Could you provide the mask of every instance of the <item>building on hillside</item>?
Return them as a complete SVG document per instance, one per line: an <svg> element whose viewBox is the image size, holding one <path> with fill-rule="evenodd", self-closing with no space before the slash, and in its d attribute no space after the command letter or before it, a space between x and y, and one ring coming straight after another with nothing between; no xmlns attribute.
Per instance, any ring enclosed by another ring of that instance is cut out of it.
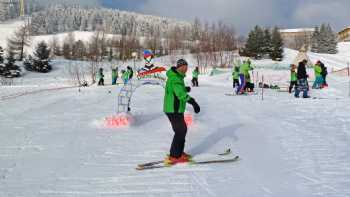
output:
<svg viewBox="0 0 350 197"><path fill-rule="evenodd" d="M315 30L315 28L300 28L298 29L280 29L280 33L284 42L284 45L285 47L293 49L298 50L305 45L308 47L311 43L311 39L313 34Z"/></svg>
<svg viewBox="0 0 350 197"><path fill-rule="evenodd" d="M338 41L341 42L350 42L350 26L343 29L343 30L338 33Z"/></svg>

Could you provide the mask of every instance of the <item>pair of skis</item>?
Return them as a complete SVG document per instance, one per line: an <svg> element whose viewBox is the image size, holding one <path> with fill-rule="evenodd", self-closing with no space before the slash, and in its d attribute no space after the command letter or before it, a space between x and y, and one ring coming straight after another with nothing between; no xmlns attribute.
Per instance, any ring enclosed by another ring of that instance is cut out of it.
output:
<svg viewBox="0 0 350 197"><path fill-rule="evenodd" d="M224 163L228 163L237 161L240 159L239 156L235 156L231 158L227 158L221 159L222 158L216 159L212 159L200 161L197 161L193 160L187 163L187 164L192 165L203 165L207 164ZM140 170L138 171L144 170L157 169L162 168L166 168L174 166L174 165L165 164L163 159L159 161L149 162L148 163L140 164L136 167L136 170ZM220 156L228 156L231 154L231 150L229 149L224 152L217 155Z"/></svg>

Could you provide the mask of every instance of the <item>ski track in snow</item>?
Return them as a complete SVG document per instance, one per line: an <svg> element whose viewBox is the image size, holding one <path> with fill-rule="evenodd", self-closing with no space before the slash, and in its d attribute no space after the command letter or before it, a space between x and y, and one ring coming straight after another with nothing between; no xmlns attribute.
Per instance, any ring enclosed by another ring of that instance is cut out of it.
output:
<svg viewBox="0 0 350 197"><path fill-rule="evenodd" d="M235 163L194 166L181 165L170 168L138 172L134 168L140 163L162 159L168 151L173 134L169 123L162 111L163 90L159 87L149 86L141 88L135 93L131 107L135 114L135 124L127 128L111 129L95 126L92 122L114 114L119 87L92 87L81 90L72 89L29 95L0 103L0 123L0 196L55 197L80 196L84 197L109 196L175 196L246 196L287 197L302 196L346 197L350 196L350 134L349 101L347 93L346 79L330 77L330 89L311 92L312 96L322 97L327 99L295 99L287 93L282 93L272 90L265 90L264 101L261 101L261 95L228 97L223 95L232 91L228 75L205 77L200 81L201 87L192 89L191 95L198 101L202 108L201 114L194 115L194 123L189 130L186 150L200 158L210 157L231 147L233 153L240 155L241 160ZM187 110L193 115L193 111L190 105ZM284 77L273 76L277 79ZM285 75L284 71L278 74Z"/></svg>

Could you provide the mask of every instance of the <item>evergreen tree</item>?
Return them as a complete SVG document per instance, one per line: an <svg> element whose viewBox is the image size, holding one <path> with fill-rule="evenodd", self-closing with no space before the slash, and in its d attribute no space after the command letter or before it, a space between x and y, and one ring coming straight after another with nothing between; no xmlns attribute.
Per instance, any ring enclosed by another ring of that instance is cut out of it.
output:
<svg viewBox="0 0 350 197"><path fill-rule="evenodd" d="M338 43L337 44L337 39L336 35L333 31L329 23L326 28L327 34L327 53L330 54L334 54L338 53L337 45Z"/></svg>
<svg viewBox="0 0 350 197"><path fill-rule="evenodd" d="M327 48L328 43L327 45L328 40L327 40L328 35L327 31L326 26L325 24L322 24L320 28L319 40L318 45L318 53L327 53L328 47Z"/></svg>
<svg viewBox="0 0 350 197"><path fill-rule="evenodd" d="M318 25L317 27L316 25L315 30L312 36L311 41L311 51L315 53L318 53L319 51L320 35L320 31Z"/></svg>
<svg viewBox="0 0 350 197"><path fill-rule="evenodd" d="M273 30L272 35L272 49L270 55L271 59L274 60L278 60L282 61L283 57L283 51L284 53L283 45L283 41L280 33L278 28L276 26Z"/></svg>
<svg viewBox="0 0 350 197"><path fill-rule="evenodd" d="M249 57L257 57L258 52L257 35L257 30L256 32L257 27L257 25L254 30L250 31L247 41L245 45L244 51L244 55L248 56Z"/></svg>
<svg viewBox="0 0 350 197"><path fill-rule="evenodd" d="M322 24L318 32L318 28L316 28L316 29L312 39L312 52L319 53L335 54L338 52L337 47L337 40L336 35L329 24Z"/></svg>
<svg viewBox="0 0 350 197"><path fill-rule="evenodd" d="M262 53L265 54L270 54L272 50L272 40L270 31L267 27L264 31L264 35L262 47Z"/></svg>
<svg viewBox="0 0 350 197"><path fill-rule="evenodd" d="M256 35L256 39L257 43L256 42L257 56L255 57L262 57L264 55L264 51L266 46L264 42L265 38L264 31L261 27L257 26L255 28Z"/></svg>
<svg viewBox="0 0 350 197"><path fill-rule="evenodd" d="M39 43L36 47L34 54L39 60L48 60L50 56L51 51L45 41L43 41Z"/></svg>
<svg viewBox="0 0 350 197"><path fill-rule="evenodd" d="M4 62L4 58L3 55L4 55L4 51L2 47L0 45L0 64Z"/></svg>
<svg viewBox="0 0 350 197"><path fill-rule="evenodd" d="M8 53L6 59L7 60L7 64L5 64L9 67L12 67L16 61L15 57L14 59L15 53L10 49L9 48Z"/></svg>

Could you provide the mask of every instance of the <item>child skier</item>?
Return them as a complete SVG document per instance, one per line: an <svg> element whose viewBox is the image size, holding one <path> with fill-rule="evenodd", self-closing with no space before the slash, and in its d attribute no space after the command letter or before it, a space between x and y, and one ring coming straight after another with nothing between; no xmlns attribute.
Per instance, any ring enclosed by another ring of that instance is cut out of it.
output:
<svg viewBox="0 0 350 197"><path fill-rule="evenodd" d="M183 59L177 60L177 66L170 69L166 74L168 78L166 83L164 101L164 111L168 118L170 122L175 133L171 146L170 151L170 155L166 158L164 162L171 165L178 163L182 163L190 161L191 156L184 152L186 134L187 132L187 126L185 122L184 114L187 102L193 106L195 113L200 113L200 107L195 100L188 95L188 88L185 87L184 79L188 68L188 63Z"/></svg>
<svg viewBox="0 0 350 197"><path fill-rule="evenodd" d="M117 69L119 68L114 68L116 69L112 69L112 85L116 85L118 77L118 73Z"/></svg>
<svg viewBox="0 0 350 197"><path fill-rule="evenodd" d="M194 87L198 87L198 83L199 69L197 66L194 71L192 73L192 78L193 76L192 81L192 86Z"/></svg>
<svg viewBox="0 0 350 197"><path fill-rule="evenodd" d="M240 87L239 86L239 66L236 65L233 70L232 74L233 82L233 89L236 90L236 88Z"/></svg>
<svg viewBox="0 0 350 197"><path fill-rule="evenodd" d="M239 73L240 84L239 88L237 90L237 94L243 94L245 90L247 82L247 79L250 77L249 72L251 69L252 71L251 63L248 59L247 61L244 61L243 64L240 65L240 75Z"/></svg>
<svg viewBox="0 0 350 197"><path fill-rule="evenodd" d="M314 89L320 89L323 83L323 79L321 74L322 72L321 63L319 60L314 66L315 78L316 76L316 78L312 87Z"/></svg>
<svg viewBox="0 0 350 197"><path fill-rule="evenodd" d="M103 68L100 68L97 74L98 84L100 86L104 86L104 79Z"/></svg>
<svg viewBox="0 0 350 197"><path fill-rule="evenodd" d="M290 82L289 91L290 95L292 93L292 89L295 87L296 89L297 83L297 74L296 69L297 69L296 65L292 64L291 67L291 78Z"/></svg>
<svg viewBox="0 0 350 197"><path fill-rule="evenodd" d="M322 61L321 63L320 61L320 65L322 70L321 75L323 79L323 83L321 87L321 88L328 87L328 85L326 79L326 78L328 74L327 68Z"/></svg>
<svg viewBox="0 0 350 197"><path fill-rule="evenodd" d="M121 71L122 75L122 79L124 83L124 85L126 85L129 79L129 72L124 70Z"/></svg>

